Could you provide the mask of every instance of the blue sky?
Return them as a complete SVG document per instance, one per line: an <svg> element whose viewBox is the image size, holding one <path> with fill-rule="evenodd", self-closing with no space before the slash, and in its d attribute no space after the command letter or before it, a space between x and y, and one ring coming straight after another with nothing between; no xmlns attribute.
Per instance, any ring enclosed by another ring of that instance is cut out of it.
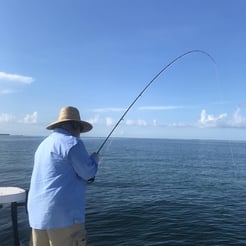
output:
<svg viewBox="0 0 246 246"><path fill-rule="evenodd" d="M184 57L169 68L154 82L135 104L112 136L129 137L161 137L165 138L246 139L246 101L245 97L246 77L245 61L246 47L245 14L246 4L244 0L88 0L41 0L9 0L0 2L0 132L13 134L36 135L46 135L50 133L44 127L57 119L61 107L69 105L79 108L82 119L91 122L95 128L84 136L103 137L107 135L127 108L149 81L166 65L176 57L190 50L199 49L207 52L216 60L216 65L204 54L194 53Z"/></svg>

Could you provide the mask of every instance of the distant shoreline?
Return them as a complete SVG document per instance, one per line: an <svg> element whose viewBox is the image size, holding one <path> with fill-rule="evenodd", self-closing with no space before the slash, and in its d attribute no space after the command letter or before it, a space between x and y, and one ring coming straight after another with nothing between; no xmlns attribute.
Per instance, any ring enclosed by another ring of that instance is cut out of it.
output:
<svg viewBox="0 0 246 246"><path fill-rule="evenodd" d="M0 133L0 136L10 136L10 134L6 133Z"/></svg>

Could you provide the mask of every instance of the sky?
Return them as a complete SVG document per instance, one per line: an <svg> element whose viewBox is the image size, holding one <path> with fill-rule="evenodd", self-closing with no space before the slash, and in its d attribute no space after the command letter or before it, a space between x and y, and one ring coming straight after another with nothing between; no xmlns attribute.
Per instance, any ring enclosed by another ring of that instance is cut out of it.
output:
<svg viewBox="0 0 246 246"><path fill-rule="evenodd" d="M112 136L121 137L242 140L246 140L246 80L245 58L246 50L245 12L246 0L71 0L9 0L0 2L0 133L9 133L15 135L46 136L51 132L46 130L46 126L57 119L61 108L65 106L74 106L80 110L81 119L88 121L93 125L93 130L83 135L93 137L106 137L129 106L156 74L177 57L192 50L201 50L207 52L214 60L202 52L193 52L183 57L174 63L163 72L139 98L115 130Z"/></svg>

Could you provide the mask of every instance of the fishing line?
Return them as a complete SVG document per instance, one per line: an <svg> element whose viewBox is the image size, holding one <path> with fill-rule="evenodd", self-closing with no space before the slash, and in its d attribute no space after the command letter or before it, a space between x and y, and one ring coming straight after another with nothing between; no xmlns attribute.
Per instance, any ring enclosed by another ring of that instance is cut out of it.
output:
<svg viewBox="0 0 246 246"><path fill-rule="evenodd" d="M207 56L216 66L216 63L213 57L208 53L202 50L191 50L179 56L174 59L169 63L159 72L152 78L138 95L129 106L123 114L110 132L101 145L98 149L97 151L98 155L99 153L102 149L112 134L126 115L136 102L150 86L161 74L173 64L177 61L183 58L183 57L193 53L200 53Z"/></svg>

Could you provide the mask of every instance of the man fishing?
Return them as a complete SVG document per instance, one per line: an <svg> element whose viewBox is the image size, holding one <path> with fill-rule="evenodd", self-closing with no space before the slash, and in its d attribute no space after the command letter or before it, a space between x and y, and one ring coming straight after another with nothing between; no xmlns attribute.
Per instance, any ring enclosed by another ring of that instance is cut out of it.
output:
<svg viewBox="0 0 246 246"><path fill-rule="evenodd" d="M92 129L92 125L89 123L80 119L80 114L77 108L71 107L65 107L61 109L58 120L47 126L47 130L53 130L52 134L45 138L36 150L33 170L28 198L28 209L29 221L32 231L31 245L36 246L71 246L75 245L82 246L86 246L85 211L85 197L87 181L97 174L99 157L97 153L89 155L80 137L80 133L87 132Z"/></svg>

